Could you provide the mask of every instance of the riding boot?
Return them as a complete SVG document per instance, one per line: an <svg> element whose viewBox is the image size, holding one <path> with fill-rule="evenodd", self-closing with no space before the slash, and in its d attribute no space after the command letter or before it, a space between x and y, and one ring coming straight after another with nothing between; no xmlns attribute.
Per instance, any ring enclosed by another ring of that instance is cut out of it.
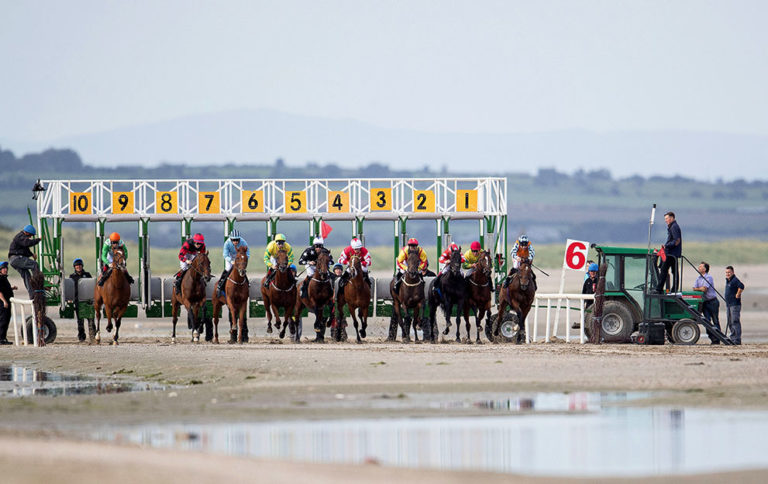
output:
<svg viewBox="0 0 768 484"><path fill-rule="evenodd" d="M347 281L348 281L349 275L346 271L339 277L339 281L338 288L341 291L344 287L345 286Z"/></svg>
<svg viewBox="0 0 768 484"><path fill-rule="evenodd" d="M398 272L395 277L396 279L395 283L394 288L395 293L398 293L402 279L402 273Z"/></svg>
<svg viewBox="0 0 768 484"><path fill-rule="evenodd" d="M275 272L273 268L269 268L266 276L264 282L264 287L269 287L269 285Z"/></svg>
<svg viewBox="0 0 768 484"><path fill-rule="evenodd" d="M534 289L537 290L537 285L536 276L535 272L531 271L532 276L534 285Z"/></svg>
<svg viewBox="0 0 768 484"><path fill-rule="evenodd" d="M183 277L186 272L186 270L181 270L174 276L176 277L174 285L177 293L181 295L181 285L183 278Z"/></svg>
<svg viewBox="0 0 768 484"><path fill-rule="evenodd" d="M101 277L98 282L99 287L104 285L104 284L111 274L113 268L109 268L103 272Z"/></svg>
<svg viewBox="0 0 768 484"><path fill-rule="evenodd" d="M219 281L218 282L217 288L219 292L220 293L224 292L225 284L230 272L225 269L222 273Z"/></svg>
<svg viewBox="0 0 768 484"><path fill-rule="evenodd" d="M513 268L512 268L509 273L507 277L505 279L502 286L504 288L508 287L509 283L510 283L513 276L518 270L519 269Z"/></svg>
<svg viewBox="0 0 768 484"><path fill-rule="evenodd" d="M134 279L126 272L126 274L125 272L126 278L129 284L133 284L134 283Z"/></svg>
<svg viewBox="0 0 768 484"><path fill-rule="evenodd" d="M365 281L369 286L370 287L372 287L372 281L368 274L369 273L364 273L364 277Z"/></svg>
<svg viewBox="0 0 768 484"><path fill-rule="evenodd" d="M308 286L310 279L308 276L304 281L301 287L301 292L300 294L301 298L307 298L308 296Z"/></svg>

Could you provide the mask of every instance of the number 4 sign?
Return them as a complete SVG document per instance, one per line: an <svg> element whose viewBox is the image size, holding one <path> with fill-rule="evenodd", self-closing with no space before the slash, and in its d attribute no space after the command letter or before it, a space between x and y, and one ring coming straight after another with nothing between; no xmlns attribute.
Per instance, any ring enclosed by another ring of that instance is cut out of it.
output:
<svg viewBox="0 0 768 484"><path fill-rule="evenodd" d="M563 267L564 269L579 270L585 270L589 246L589 242L568 239L567 241Z"/></svg>

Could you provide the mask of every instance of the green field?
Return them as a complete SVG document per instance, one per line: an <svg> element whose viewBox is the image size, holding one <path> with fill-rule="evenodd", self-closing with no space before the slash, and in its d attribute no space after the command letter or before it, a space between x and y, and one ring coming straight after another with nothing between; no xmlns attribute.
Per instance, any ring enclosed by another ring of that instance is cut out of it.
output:
<svg viewBox="0 0 768 484"><path fill-rule="evenodd" d="M725 240L716 242L684 242L684 255L693 262L706 261L715 266L753 264L763 264L768 262L768 242L755 240ZM96 258L92 232L64 228L64 251L65 271L70 271L72 261L76 256L84 259L87 270L94 270ZM178 269L178 249L153 248L151 252L151 264L153 273L160 275L175 273ZM562 266L565 243L536 245L536 265L544 269L558 268ZM392 266L392 248L388 246L370 247L375 270L389 270ZM261 273L266 269L262 261L264 246L251 246L252 255L250 266L252 273ZM223 260L221 256L221 246L209 247L212 258L212 270L218 274L223 270ZM15 232L0 229L0 248L3 261L7 256L7 249ZM138 247L134 241L128 241L129 259L129 270L135 273L138 269L137 255ZM429 255L431 268L436 267L435 247L425 247ZM331 246L332 253L336 258L341 254L342 247ZM648 242L635 244L615 244L628 247L646 247ZM303 247L294 247L296 260ZM590 251L590 259L596 259L594 251ZM613 245L608 242L601 245Z"/></svg>

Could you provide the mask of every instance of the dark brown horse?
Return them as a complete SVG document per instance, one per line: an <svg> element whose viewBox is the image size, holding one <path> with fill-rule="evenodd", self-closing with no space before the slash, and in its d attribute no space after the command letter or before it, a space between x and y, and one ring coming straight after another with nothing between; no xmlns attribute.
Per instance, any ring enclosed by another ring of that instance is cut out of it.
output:
<svg viewBox="0 0 768 484"><path fill-rule="evenodd" d="M275 275L268 287L264 287L265 276L261 281L261 292L267 318L267 333L272 333L272 322L273 312L276 321L275 328L281 329L281 323L279 309L284 309L284 322L279 338L285 337L285 331L289 324L293 322L294 311L297 303L297 281L289 267L288 256L286 250L279 250L276 256L276 268ZM298 331L293 332L296 342L300 342L300 326Z"/></svg>
<svg viewBox="0 0 768 484"><path fill-rule="evenodd" d="M326 306L330 311L332 317L333 315L333 286L329 275L330 259L329 253L325 250L320 250L316 260L315 269L314 273L309 282L306 298L297 297L296 310L295 312L296 316L295 320L299 329L302 324L302 319L301 315L304 307L309 308L309 310L315 314L315 320L314 327L316 335L314 342L323 343L326 329L326 320L324 313Z"/></svg>
<svg viewBox="0 0 768 484"><path fill-rule="evenodd" d="M492 265L490 253L484 250L479 253L477 262L473 265L471 274L466 278L468 283L467 299L464 308L464 316L468 338L469 341L470 328L469 313L471 309L474 313L476 318L476 324L477 334L476 343L481 344L480 333L483 330L482 323L483 318L490 318L492 299L492 293L491 289L492 283Z"/></svg>
<svg viewBox="0 0 768 484"><path fill-rule="evenodd" d="M517 323L519 327L517 334L516 343L526 342L526 331L525 320L530 310L534 300L536 290L532 270L532 266L530 261L524 260L520 262L518 270L513 276L508 286L501 290L497 317L494 326L493 336L498 336L503 318L508 307L516 313L517 317Z"/></svg>
<svg viewBox="0 0 768 484"><path fill-rule="evenodd" d="M106 332L111 332L113 325L112 321L115 320L115 332L112 345L118 345L119 330L121 323L121 319L127 308L130 298L130 285L126 276L127 272L125 256L123 249L117 248L112 251L113 260L111 264L111 274L102 286L95 285L94 296L94 308L96 319L95 343L100 343L100 328L101 310L103 306L108 322Z"/></svg>
<svg viewBox="0 0 768 484"><path fill-rule="evenodd" d="M361 343L366 336L367 322L371 297L371 289L365 280L365 275L362 269L361 260L359 256L353 254L350 259L348 270L349 274L349 278L343 289L343 293L338 296L337 301L338 325L342 319L344 305L346 304L353 321L357 337L357 343ZM358 332L358 316L363 327ZM357 315L354 313L357 309Z"/></svg>
<svg viewBox="0 0 768 484"><path fill-rule="evenodd" d="M171 298L173 331L172 336L172 342L176 343L176 328L180 307L183 304L187 311L188 329L192 330L192 342L199 342L199 336L203 328L203 320L201 316L201 308L205 305L206 295L206 284L211 278L210 261L208 257L208 252L197 254L189 264L189 268L186 272L181 282L181 294L174 290Z"/></svg>
<svg viewBox="0 0 768 484"><path fill-rule="evenodd" d="M421 321L423 315L424 301L424 286L425 282L418 269L421 262L418 248L409 246L406 260L407 268L397 292L395 290L396 281L394 277L390 284L390 292L393 298L393 314L390 324L389 334L386 341L396 341L397 331L396 325L400 325L404 344L410 342L410 336L411 318L408 312L410 308L413 312L413 318L414 340L418 343L417 326Z"/></svg>
<svg viewBox="0 0 768 484"><path fill-rule="evenodd" d="M456 341L461 342L460 333L462 316L467 293L467 282L461 273L462 255L460 250L452 250L448 264L448 269L440 278L439 291L433 286L429 292L430 328L424 328L427 332L425 339L431 338L433 343L437 343L437 333L436 314L438 307L442 307L446 322L446 326L442 334L448 335L451 325L451 321L454 305L456 309ZM467 341L471 342L468 332Z"/></svg>
<svg viewBox="0 0 768 484"><path fill-rule="evenodd" d="M248 281L246 273L247 263L248 265L247 247L241 245L237 249L232 271L228 277L225 287L226 303L232 318L230 322L230 335L235 336L236 334L237 343L242 344L245 331L246 311L248 306L249 290ZM214 334L215 342L218 343L218 337L216 325Z"/></svg>

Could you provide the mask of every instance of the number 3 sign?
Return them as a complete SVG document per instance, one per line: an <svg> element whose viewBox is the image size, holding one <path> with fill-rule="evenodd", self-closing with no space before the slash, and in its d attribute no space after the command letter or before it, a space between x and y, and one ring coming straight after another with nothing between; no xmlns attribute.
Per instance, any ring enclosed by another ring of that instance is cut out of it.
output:
<svg viewBox="0 0 768 484"><path fill-rule="evenodd" d="M589 244L588 242L568 239L567 241L563 267L568 269L577 270L584 270L586 264L588 252Z"/></svg>

